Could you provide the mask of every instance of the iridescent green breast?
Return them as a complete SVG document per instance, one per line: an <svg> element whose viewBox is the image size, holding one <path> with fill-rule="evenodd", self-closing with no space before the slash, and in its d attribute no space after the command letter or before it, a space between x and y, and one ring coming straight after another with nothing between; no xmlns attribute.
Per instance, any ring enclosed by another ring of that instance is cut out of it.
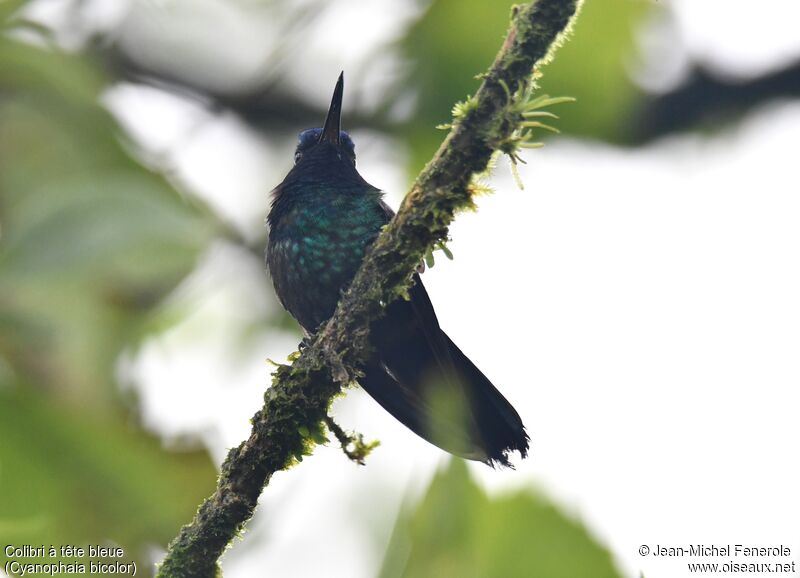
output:
<svg viewBox="0 0 800 578"><path fill-rule="evenodd" d="M366 249L373 241L389 218L380 203L380 194L373 189L322 194L298 200L285 210L270 232L268 263L277 294L285 307L301 324L306 330L311 331L332 315L342 291L349 285L361 262Z"/></svg>

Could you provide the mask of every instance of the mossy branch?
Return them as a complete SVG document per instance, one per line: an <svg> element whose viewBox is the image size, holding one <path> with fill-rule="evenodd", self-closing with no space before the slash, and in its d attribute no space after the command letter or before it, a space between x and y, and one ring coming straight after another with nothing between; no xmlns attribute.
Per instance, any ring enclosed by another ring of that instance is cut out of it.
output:
<svg viewBox="0 0 800 578"><path fill-rule="evenodd" d="M406 294L413 272L429 249L446 239L448 228L456 211L472 206L473 176L484 172L494 152L506 145L525 119L509 95L525 93L535 66L546 62L569 28L582 0L539 0L535 3L514 7L507 37L475 96L468 100L432 161L422 170L396 215L367 252L360 269L339 303L335 313L291 365L280 365L274 373L272 386L265 392L263 408L252 418L252 435L238 447L230 451L221 468L217 489L200 507L193 521L182 529L171 545L157 575L161 578L204 578L220 575L218 559L254 512L260 493L275 472L286 469L310 453L315 444L325 439L324 431L332 399L358 375L359 368L370 354L369 324L380 317L386 304Z"/></svg>

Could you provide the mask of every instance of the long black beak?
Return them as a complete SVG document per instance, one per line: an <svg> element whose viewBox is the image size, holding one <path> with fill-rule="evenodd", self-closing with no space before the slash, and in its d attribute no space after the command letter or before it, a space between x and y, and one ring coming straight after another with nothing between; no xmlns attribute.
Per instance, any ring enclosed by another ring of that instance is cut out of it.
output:
<svg viewBox="0 0 800 578"><path fill-rule="evenodd" d="M343 71L339 77L335 87L329 110L324 124L322 132L319 138L318 143L326 142L338 145L340 143L341 111L343 96Z"/></svg>

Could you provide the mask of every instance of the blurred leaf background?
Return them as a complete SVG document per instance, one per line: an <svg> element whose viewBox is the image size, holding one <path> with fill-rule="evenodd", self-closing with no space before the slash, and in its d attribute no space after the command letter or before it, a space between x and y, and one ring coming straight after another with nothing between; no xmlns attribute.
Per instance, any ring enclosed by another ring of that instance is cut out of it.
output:
<svg viewBox="0 0 800 578"><path fill-rule="evenodd" d="M126 151L119 128L98 100L109 80L100 67L83 56L14 40L7 34L0 37L0 223L3 229L0 256L0 515L0 533L8 544L122 544L130 558L146 564L148 546L164 543L194 511L199 500L214 486L214 468L203 449L167 453L158 438L137 427L134 400L120 391L115 379L115 363L121 351L167 320L158 303L193 269L198 254L214 235L215 222L204 208L181 197L163 177L147 170Z"/></svg>
<svg viewBox="0 0 800 578"><path fill-rule="evenodd" d="M224 281L246 284L267 302L229 320L223 336L238 348L260 331L297 339L297 329L275 303L267 276L260 271L266 193L289 168L294 133L321 120L334 72L348 62L348 129L392 139L388 159L406 183L433 153L443 135L433 127L448 120L452 105L477 89L476 75L488 67L505 31L511 2L390 0L375 3L259 1L6 1L0 2L0 470L0 541L4 544L118 543L141 566L151 563L215 484L215 465L198 430L169 437L145 422L136 387L127 387L119 366L155 337L169 334L205 305L203 292L182 301L192 285L204 270L210 255L239 261L248 273ZM634 73L646 56L637 38L666 7L644 0L587 0L573 38L543 71L542 92L577 97L557 125L570 137L637 146L678 130L716 129L762 102L798 95L798 65L736 81L708 74L703 62L687 61L682 79L658 93L646 89ZM436 476L421 502L410 501L397 519L379 576L619 576L607 550L542 495L529 492L489 497L456 461ZM263 180L244 186L233 173L215 175L187 169L192 136L210 119L222 120L248 137L216 152L235 156L251 145ZM142 118L129 95L179 102L185 129L176 132L164 118ZM360 37L341 38L337 23L359 16L367 26ZM245 199L225 191L261 191Z"/></svg>
<svg viewBox="0 0 800 578"><path fill-rule="evenodd" d="M472 480L464 463L453 459L448 468L438 472L421 502L399 518L384 563L380 578L442 576L476 577L491 576L523 577L528 576L546 576L552 578L587 576L595 578L619 578L618 573L607 550L593 539L580 524L568 518L542 496L528 490L492 499Z"/></svg>

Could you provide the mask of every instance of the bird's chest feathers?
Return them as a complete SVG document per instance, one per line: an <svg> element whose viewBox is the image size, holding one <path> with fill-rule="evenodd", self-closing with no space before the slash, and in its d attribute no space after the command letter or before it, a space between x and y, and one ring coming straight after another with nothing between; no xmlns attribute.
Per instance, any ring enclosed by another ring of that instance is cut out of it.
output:
<svg viewBox="0 0 800 578"><path fill-rule="evenodd" d="M321 203L316 206L296 207L289 212L280 227L276 241L279 248L288 258L291 267L304 274L314 275L317 282L331 281L345 272L354 273L362 259L366 248L373 240L381 226L370 213L360 206L365 204L346 201Z"/></svg>
<svg viewBox="0 0 800 578"><path fill-rule="evenodd" d="M284 209L280 219L271 231L268 259L276 289L283 303L305 326L316 325L332 313L343 289L347 287L358 269L367 248L378 234L383 223L376 200L344 196L315 202L295 203Z"/></svg>

